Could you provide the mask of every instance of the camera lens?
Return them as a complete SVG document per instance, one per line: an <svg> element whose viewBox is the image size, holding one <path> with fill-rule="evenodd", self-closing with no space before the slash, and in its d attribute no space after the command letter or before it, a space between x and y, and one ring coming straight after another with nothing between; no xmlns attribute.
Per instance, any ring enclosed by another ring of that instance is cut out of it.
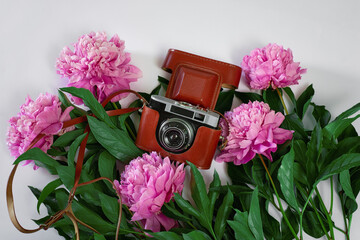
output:
<svg viewBox="0 0 360 240"><path fill-rule="evenodd" d="M186 121L179 118L170 118L163 122L160 127L159 131L159 135L160 145L166 150L170 152L180 152L186 150L191 144L193 139L194 133L192 126Z"/></svg>
<svg viewBox="0 0 360 240"><path fill-rule="evenodd" d="M166 131L165 130L164 137L164 143L172 148L177 148L181 146L185 140L183 135L182 132L177 129L171 129Z"/></svg>

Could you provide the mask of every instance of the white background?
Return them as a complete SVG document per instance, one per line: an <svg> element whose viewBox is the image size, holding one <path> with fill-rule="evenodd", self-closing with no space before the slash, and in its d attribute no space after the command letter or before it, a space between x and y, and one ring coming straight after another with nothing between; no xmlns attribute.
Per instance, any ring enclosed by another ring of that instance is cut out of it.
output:
<svg viewBox="0 0 360 240"><path fill-rule="evenodd" d="M132 62L143 71L143 78L131 86L136 90L149 91L157 84L156 79L159 74L165 76L160 67L168 49L174 48L239 65L243 57L255 48L264 46L269 43L277 43L293 50L295 61L301 61L301 66L308 69L299 85L291 87L296 94L312 83L317 93L313 99L318 104L327 106L334 116L360 101L360 66L359 62L360 50L360 1L352 1L234 1L141 1L137 0L125 1L15 1L0 0L0 73L1 85L0 104L1 108L0 141L1 160L0 177L0 239L61 239L53 229L30 235L21 234L13 227L8 217L5 200L5 185L14 159L10 156L6 146L5 137L10 116L15 116L28 93L34 100L42 92L56 93L57 88L64 85L55 71L55 61L63 47L77 41L78 37L91 31L106 31L109 37L116 33L126 42L126 50L132 54ZM29 166L19 168L15 181L15 203L20 222L29 229L37 226L30 220L40 218L36 211L36 201L26 186L31 185L42 189L51 177L43 170L33 171ZM358 211L353 217L351 239L360 239L360 215ZM337 204L334 219L339 226L343 226L343 221ZM242 78L239 88L243 91L249 91ZM336 239L344 239L343 234L337 234ZM360 130L359 120L354 126ZM42 217L47 210L41 208ZM222 165L215 165L221 172ZM324 198L328 196L323 187Z"/></svg>

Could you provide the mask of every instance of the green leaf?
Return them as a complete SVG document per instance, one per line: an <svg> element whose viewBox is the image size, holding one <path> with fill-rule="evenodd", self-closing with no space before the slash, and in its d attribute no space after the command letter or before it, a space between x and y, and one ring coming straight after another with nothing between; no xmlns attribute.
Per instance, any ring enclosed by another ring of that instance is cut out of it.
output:
<svg viewBox="0 0 360 240"><path fill-rule="evenodd" d="M230 221L230 220L227 221L230 227L234 230L235 234L235 238L240 240L241 239L251 240L255 240L255 238L250 229L248 223L248 213L246 212L241 212L237 209L235 209L236 213L234 217L234 221Z"/></svg>
<svg viewBox="0 0 360 240"><path fill-rule="evenodd" d="M294 138L296 139L300 139L307 140L308 138L308 136L304 128L304 126L301 120L298 116L297 114L293 113L286 115L281 127L290 130L294 130Z"/></svg>
<svg viewBox="0 0 360 240"><path fill-rule="evenodd" d="M158 80L160 84L164 89L166 92L169 82L170 81L160 76L158 76Z"/></svg>
<svg viewBox="0 0 360 240"><path fill-rule="evenodd" d="M242 185L246 183L253 183L252 174L252 170L251 168L252 162L247 163L249 164L241 165L234 165L233 163L229 162L227 165L227 171L229 176L231 180L233 185Z"/></svg>
<svg viewBox="0 0 360 240"><path fill-rule="evenodd" d="M191 170L193 179L192 178L191 185L191 194L194 201L198 209L199 209L200 215L198 219L201 225L205 227L212 235L215 239L215 234L213 231L211 223L212 221L212 216L209 215L210 203L210 201L207 194L207 189L203 178L201 174L194 164L191 164L193 163L187 161L187 164L190 165Z"/></svg>
<svg viewBox="0 0 360 240"><path fill-rule="evenodd" d="M54 193L50 193L45 199L43 202L47 209L49 214L52 214L58 211L59 211L61 206L60 207L56 198L55 200L55 195ZM29 186L29 188L36 198L39 199L40 195L41 195L41 191L39 189ZM56 191L58 191L57 189Z"/></svg>
<svg viewBox="0 0 360 240"><path fill-rule="evenodd" d="M360 190L360 167L355 168L351 169L350 170L351 180L351 184L353 191L354 195L357 196L359 194Z"/></svg>
<svg viewBox="0 0 360 240"><path fill-rule="evenodd" d="M303 228L306 233L311 236L315 238L319 238L325 235L325 234L323 230L317 217L315 212L310 210L308 210L304 212L303 221ZM323 224L324 224L326 229L329 229L326 219L323 219Z"/></svg>
<svg viewBox="0 0 360 240"><path fill-rule="evenodd" d="M73 118L86 115L86 111L85 111L82 109L77 107L71 103L67 97L63 92L59 90L58 93L59 99L65 108L69 107L73 107L74 108L70 113L71 118Z"/></svg>
<svg viewBox="0 0 360 240"><path fill-rule="evenodd" d="M142 151L137 147L125 131L118 129L113 129L103 122L100 121L93 117L88 116L89 125L92 132L99 143L106 149L116 158L120 160L125 162L130 160L140 155L142 155Z"/></svg>
<svg viewBox="0 0 360 240"><path fill-rule="evenodd" d="M174 219L187 222L187 221L191 221L191 218L188 217L181 213L175 208L174 204L170 204L174 202L170 202L168 203L164 203L164 204L161 209L161 212L165 215L173 219Z"/></svg>
<svg viewBox="0 0 360 240"><path fill-rule="evenodd" d="M348 170L351 168L355 167L360 166L360 153L350 153L348 154L344 154L333 161L320 172L319 177L318 176L316 183L313 185L317 185L317 183L328 178L329 177L333 175L338 174L343 171Z"/></svg>
<svg viewBox="0 0 360 240"><path fill-rule="evenodd" d="M176 234L176 233L168 231L166 231L161 232L154 232L150 234L157 239L162 240L182 240L183 238Z"/></svg>
<svg viewBox="0 0 360 240"><path fill-rule="evenodd" d="M319 123L317 123L317 124L312 132L311 139L308 143L307 146L306 156L307 158L306 169L307 179L310 185L312 185L315 181L316 177L318 173L317 168L318 167L322 164L319 163L319 158L321 153L322 147L322 141L323 137L321 128Z"/></svg>
<svg viewBox="0 0 360 240"><path fill-rule="evenodd" d="M298 115L300 118L301 119L303 118L310 103L315 92L313 87L312 84L311 84L298 98L296 107Z"/></svg>
<svg viewBox="0 0 360 240"><path fill-rule="evenodd" d="M47 216L39 219L31 219L38 225L40 225L45 223L50 217L51 216Z"/></svg>
<svg viewBox="0 0 360 240"><path fill-rule="evenodd" d="M218 174L216 170L214 170L213 179L209 187L208 197L210 202L210 205L209 216L213 216L214 209L215 203L217 199L218 198L220 193L217 191L211 189L213 189L221 186L221 182Z"/></svg>
<svg viewBox="0 0 360 240"><path fill-rule="evenodd" d="M52 227L53 227L57 230L59 235L64 237L64 238L68 240L72 240L74 239L73 236L75 236L75 231L71 221L66 215L63 219L61 219L53 224ZM84 238L84 236L83 232L79 229L80 230L79 233L82 238ZM86 232L87 237L88 236L88 232Z"/></svg>
<svg viewBox="0 0 360 240"><path fill-rule="evenodd" d="M38 213L40 213L40 206L49 195L50 194L57 188L62 185L62 181L59 179L57 179L47 184L43 189L39 197L38 196L37 209Z"/></svg>
<svg viewBox="0 0 360 240"><path fill-rule="evenodd" d="M282 113L284 112L284 108L281 101L279 96L276 90L271 89L273 88L268 88L267 90L263 91L263 97L265 102L268 103L271 109L277 112L281 112Z"/></svg>
<svg viewBox="0 0 360 240"><path fill-rule="evenodd" d="M52 146L59 147L64 147L68 146L78 137L83 133L84 133L84 130L82 129L77 129L79 130L74 130L66 133L62 135L58 138L56 140L52 145Z"/></svg>
<svg viewBox="0 0 360 240"><path fill-rule="evenodd" d="M263 101L263 99L261 95L256 93L243 92L239 92L235 91L235 96L240 99L243 103L248 103L250 101L254 102L255 101Z"/></svg>
<svg viewBox="0 0 360 240"><path fill-rule="evenodd" d="M272 239L281 240L280 225L278 221L273 217L272 217L266 209L268 209L269 201L261 200L260 201L260 209L262 209L261 214L262 223L263 227L264 234L266 239Z"/></svg>
<svg viewBox="0 0 360 240"><path fill-rule="evenodd" d="M262 188L264 187L264 183L266 180L266 176L265 178L266 172L261 162L262 161L253 161L252 172L252 177L256 185L257 185Z"/></svg>
<svg viewBox="0 0 360 240"><path fill-rule="evenodd" d="M213 239L208 236L208 235L201 231L197 230L191 232L190 233L184 234L183 235L183 239L186 240L209 240Z"/></svg>
<svg viewBox="0 0 360 240"><path fill-rule="evenodd" d="M117 198L112 197L102 193L98 195L99 196L101 204L101 207L106 217L113 223L117 223L119 215L119 203Z"/></svg>
<svg viewBox="0 0 360 240"><path fill-rule="evenodd" d="M19 163L25 160L34 160L38 166L44 166L50 173L54 175L57 173L55 168L61 164L54 159L49 156L40 149L38 148L32 148L27 151L18 157L14 163L14 165Z"/></svg>
<svg viewBox="0 0 360 240"><path fill-rule="evenodd" d="M107 114L105 110L99 102L98 102L90 91L86 89L80 88L70 87L66 87L68 88L61 88L62 91L67 92L73 95L82 99L83 99L84 103L87 107L89 107L93 114L101 120L103 121L110 126L110 127L115 128L115 126L112 122L110 118Z"/></svg>
<svg viewBox="0 0 360 240"><path fill-rule="evenodd" d="M310 104L314 107L312 114L317 122L319 122L321 127L323 128L324 127L328 124L331 118L331 115L329 111L325 109L325 106L320 106L313 103Z"/></svg>
<svg viewBox="0 0 360 240"><path fill-rule="evenodd" d="M299 182L305 185L309 184L308 183L305 170L304 169L299 163L295 162L294 161L293 169L294 179Z"/></svg>
<svg viewBox="0 0 360 240"><path fill-rule="evenodd" d="M224 114L225 111L229 111L231 108L234 96L234 90L230 90L228 91L224 91L220 92L216 105L215 110L219 111L220 113Z"/></svg>
<svg viewBox="0 0 360 240"><path fill-rule="evenodd" d="M221 204L216 216L214 228L215 234L218 239L222 239L223 236L226 228L226 220L229 218L234 200L234 198L232 193L229 188L228 191L226 195L223 200L222 204Z"/></svg>
<svg viewBox="0 0 360 240"><path fill-rule="evenodd" d="M195 230L192 229L194 228L173 228L172 227L171 232L173 232L180 235L189 233Z"/></svg>
<svg viewBox="0 0 360 240"><path fill-rule="evenodd" d="M345 139L345 138L354 137L358 137L358 134L355 128L351 123L339 136L337 139L339 140L337 141L341 141Z"/></svg>
<svg viewBox="0 0 360 240"><path fill-rule="evenodd" d="M341 133L348 127L357 119L360 117L360 114L352 118L348 118L346 119L340 118L336 119L332 122L327 125L324 129L326 129L335 139L340 136Z"/></svg>
<svg viewBox="0 0 360 240"><path fill-rule="evenodd" d="M158 95L161 89L161 85L160 84L152 90L150 94L151 95Z"/></svg>
<svg viewBox="0 0 360 240"><path fill-rule="evenodd" d="M345 205L344 203L345 210L345 214L348 219L356 210L357 210L358 206L356 201L348 197L346 197L345 200Z"/></svg>
<svg viewBox="0 0 360 240"><path fill-rule="evenodd" d="M187 162L190 166L191 167L192 175L194 181L190 181L192 182L191 191L192 197L196 205L202 214L208 219L213 216L209 216L210 202L208 197L205 183L203 178L201 174L194 164L190 163L192 162Z"/></svg>
<svg viewBox="0 0 360 240"><path fill-rule="evenodd" d="M294 142L293 140L292 148L294 149L294 153L296 157L295 160L296 162L300 163L305 170L307 162L307 158L305 154L307 150L307 147L304 141L300 140L295 140Z"/></svg>
<svg viewBox="0 0 360 240"><path fill-rule="evenodd" d="M199 219L201 218L201 216L200 212L193 207L189 202L184 199L177 193L174 194L174 199L176 203L181 209L183 212L195 217Z"/></svg>
<svg viewBox="0 0 360 240"><path fill-rule="evenodd" d="M72 205L75 216L80 220L91 226L101 233L103 234L115 232L116 228L115 224L112 224L106 221L102 218L96 213L95 212L76 201L75 202L74 200Z"/></svg>
<svg viewBox="0 0 360 240"><path fill-rule="evenodd" d="M94 240L106 240L106 238L102 235L95 233L94 234Z"/></svg>
<svg viewBox="0 0 360 240"><path fill-rule="evenodd" d="M107 151L103 151L99 156L98 164L98 168L100 175L100 176L110 178L113 182L114 178L114 171L116 162L116 158Z"/></svg>
<svg viewBox="0 0 360 240"><path fill-rule="evenodd" d="M296 233L298 233L299 229L299 223L297 215L296 216L294 212L292 212L290 208L285 209L285 213L289 221L295 232ZM290 240L294 239L294 237L285 220L283 216L281 221L282 239L285 240Z"/></svg>
<svg viewBox="0 0 360 240"><path fill-rule="evenodd" d="M51 148L47 150L47 154L54 157L59 156L66 156L67 154L67 152L65 151L63 151L60 149Z"/></svg>
<svg viewBox="0 0 360 240"><path fill-rule="evenodd" d="M69 167L70 166L75 167L75 157L78 149L80 145L88 133L83 133L83 134L76 138L70 146L67 159Z"/></svg>
<svg viewBox="0 0 360 240"><path fill-rule="evenodd" d="M59 209L63 209L66 208L67 204L68 204L69 192L67 191L63 188L58 188L60 189L55 190L55 201Z"/></svg>
<svg viewBox="0 0 360 240"><path fill-rule="evenodd" d="M289 152L282 158L282 162L280 167L278 171L278 179L280 183L281 190L288 204L292 207L298 212L299 212L299 206L298 206L294 190L294 161L295 157L294 150L292 147Z"/></svg>
<svg viewBox="0 0 360 240"><path fill-rule="evenodd" d="M75 167L67 166L58 165L56 169L57 173L59 176L59 177L68 190L71 190L74 185L75 171Z"/></svg>
<svg viewBox="0 0 360 240"><path fill-rule="evenodd" d="M349 109L340 114L336 119L336 120L343 119L344 119L354 114L360 110L360 103L358 103Z"/></svg>
<svg viewBox="0 0 360 240"><path fill-rule="evenodd" d="M296 108L296 99L293 92L290 87L284 87L286 88L282 88L286 93L289 97L291 101L294 106L295 110Z"/></svg>
<svg viewBox="0 0 360 240"><path fill-rule="evenodd" d="M251 231L255 237L256 240L263 240L264 238L260 210L258 195L258 188L255 188L253 193L252 195L250 209L249 211L248 224Z"/></svg>
<svg viewBox="0 0 360 240"><path fill-rule="evenodd" d="M356 201L356 199L355 197L352 189L350 175L349 170L345 170L341 172L340 171L339 177L340 183L342 188L347 196L353 200Z"/></svg>
<svg viewBox="0 0 360 240"><path fill-rule="evenodd" d="M118 120L120 124L120 127L122 130L126 130L128 133L129 137L133 137L134 141L136 138L136 130L134 125L130 117L131 113L132 115L134 111L132 112L131 112L118 116Z"/></svg>

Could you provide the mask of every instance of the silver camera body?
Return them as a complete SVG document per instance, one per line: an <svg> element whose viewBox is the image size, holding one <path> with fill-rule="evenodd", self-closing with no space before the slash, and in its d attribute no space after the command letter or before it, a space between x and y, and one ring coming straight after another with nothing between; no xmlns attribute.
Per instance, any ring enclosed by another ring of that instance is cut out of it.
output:
<svg viewBox="0 0 360 240"><path fill-rule="evenodd" d="M220 115L216 113L193 105L186 102L181 102L158 95L152 95L149 103L149 107L159 112L160 117L156 132L157 141L162 148L169 152L176 153L184 152L191 147L192 144L196 135L197 129L201 126L205 126L209 128L217 129L220 118Z"/></svg>

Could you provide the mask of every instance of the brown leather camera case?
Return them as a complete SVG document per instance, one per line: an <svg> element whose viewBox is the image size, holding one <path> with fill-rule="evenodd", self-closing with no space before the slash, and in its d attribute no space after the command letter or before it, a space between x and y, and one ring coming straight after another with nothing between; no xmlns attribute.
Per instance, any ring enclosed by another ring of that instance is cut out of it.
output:
<svg viewBox="0 0 360 240"><path fill-rule="evenodd" d="M172 74L165 97L179 101L185 102L211 110L214 110L219 94L221 87L233 88L237 88L240 80L241 72L241 68L237 66L203 57L177 50L170 49L162 67ZM135 142L138 147L146 151L155 151L159 153L164 157L168 157L172 160L183 162L189 161L199 168L206 169L210 168L213 157L221 134L221 130L202 126L197 129L194 141L190 148L184 152L176 154L168 152L161 147L157 141L156 134L159 117L159 112L148 107L144 106L142 113L137 137Z"/></svg>
<svg viewBox="0 0 360 240"><path fill-rule="evenodd" d="M180 154L176 154L170 153L164 150L158 143L156 139L156 132L157 126L159 119L159 113L156 111L146 106L143 109L140 122L139 129L136 140L136 145L140 148L146 151L155 151L161 154L163 157L168 156L172 160L183 162L189 161L199 168L204 169L210 168L211 164L218 142L222 130L211 129L203 126L199 128L195 137L193 144L191 148L185 152Z"/></svg>
<svg viewBox="0 0 360 240"><path fill-rule="evenodd" d="M201 106L201 107L213 110L215 107L221 87L232 88L237 88L240 80L241 72L241 68L235 65L203 57L189 53L173 49L170 49L163 64L162 68L166 71L172 73L172 75L165 96L178 101L182 101Z"/></svg>

